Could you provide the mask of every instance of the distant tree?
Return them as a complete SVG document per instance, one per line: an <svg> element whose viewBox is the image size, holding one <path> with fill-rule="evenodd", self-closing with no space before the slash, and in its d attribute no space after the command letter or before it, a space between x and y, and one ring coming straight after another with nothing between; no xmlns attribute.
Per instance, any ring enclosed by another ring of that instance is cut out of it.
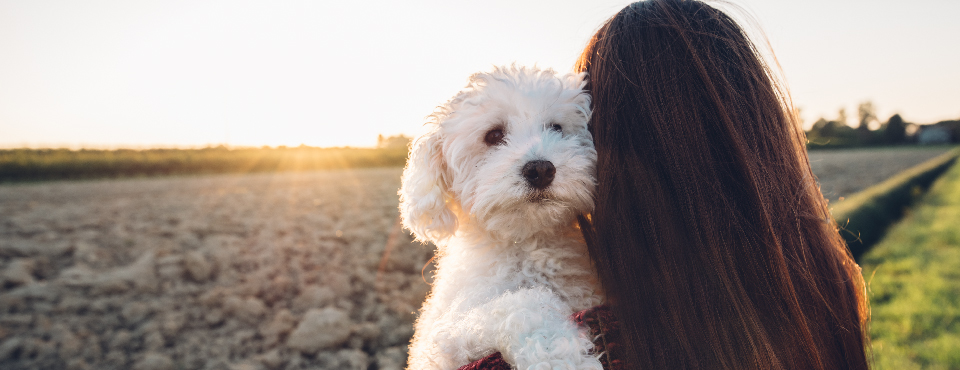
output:
<svg viewBox="0 0 960 370"><path fill-rule="evenodd" d="M855 130L849 126L844 124L839 120L832 120L828 121L822 118L816 121L807 135L812 144L820 146L842 146L855 145L857 141L857 135Z"/></svg>
<svg viewBox="0 0 960 370"><path fill-rule="evenodd" d="M838 112L837 120L829 122L827 126L827 131L831 133L831 136L835 138L835 143L842 145L857 145L857 135L854 129L848 125L848 120L845 109L841 108Z"/></svg>
<svg viewBox="0 0 960 370"><path fill-rule="evenodd" d="M406 148L412 139L404 135L400 135L385 137L381 134L382 135L378 135L377 148Z"/></svg>
<svg viewBox="0 0 960 370"><path fill-rule="evenodd" d="M829 138L838 136L837 135L840 127L846 126L838 121L827 121L824 125L821 131L824 137Z"/></svg>
<svg viewBox="0 0 960 370"><path fill-rule="evenodd" d="M869 125L877 120L875 108L871 101L867 101L859 104L858 109L859 123L858 128L863 130L870 131Z"/></svg>
<svg viewBox="0 0 960 370"><path fill-rule="evenodd" d="M861 103L858 107L858 117L859 117L857 129L857 137L861 145L862 144L874 144L874 136L869 125L877 120L874 105L869 101Z"/></svg>
<svg viewBox="0 0 960 370"><path fill-rule="evenodd" d="M827 123L828 121L822 117L820 117L814 124L812 128L818 130L822 129Z"/></svg>
<svg viewBox="0 0 960 370"><path fill-rule="evenodd" d="M827 136L823 131L824 127L830 122L821 117L813 124L813 125L809 131L807 131L807 137L813 139L822 137Z"/></svg>
<svg viewBox="0 0 960 370"><path fill-rule="evenodd" d="M849 146L853 145L854 146L861 144L859 140L857 130L851 127L838 121L834 122L831 122L831 126L832 135L834 139L833 142L839 145Z"/></svg>
<svg viewBox="0 0 960 370"><path fill-rule="evenodd" d="M882 134L884 143L891 144L901 144L906 142L907 130L907 125L899 114L896 114L889 118L885 126Z"/></svg>
<svg viewBox="0 0 960 370"><path fill-rule="evenodd" d="M848 120L846 110L842 108L838 110L836 119L830 120L819 118L806 133L810 147L846 147L877 144L883 142L882 131L878 130L881 126L877 120L874 105L869 101L858 105L858 118L856 127L847 124Z"/></svg>

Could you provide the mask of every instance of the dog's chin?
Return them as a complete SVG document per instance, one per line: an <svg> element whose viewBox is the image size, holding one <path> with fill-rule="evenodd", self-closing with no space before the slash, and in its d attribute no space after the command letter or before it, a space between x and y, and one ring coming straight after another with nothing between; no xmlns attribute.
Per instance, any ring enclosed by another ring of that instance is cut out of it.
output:
<svg viewBox="0 0 960 370"><path fill-rule="evenodd" d="M505 203L493 211L486 214L479 221L487 231L504 239L513 240L526 239L540 233L548 233L552 234L565 225L569 225L578 213L585 213L568 202L558 199L547 192L530 192L522 197Z"/></svg>
<svg viewBox="0 0 960 370"><path fill-rule="evenodd" d="M551 197L551 194L543 191L534 191L527 195L524 199L527 203L531 203L537 206L551 206L550 202L555 202L555 199Z"/></svg>

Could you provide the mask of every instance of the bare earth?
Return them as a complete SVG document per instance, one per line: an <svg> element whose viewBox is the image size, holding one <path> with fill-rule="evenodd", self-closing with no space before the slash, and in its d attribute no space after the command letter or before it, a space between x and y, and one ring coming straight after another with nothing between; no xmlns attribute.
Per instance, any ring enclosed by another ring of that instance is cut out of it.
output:
<svg viewBox="0 0 960 370"><path fill-rule="evenodd" d="M0 369L403 369L415 312L429 289L420 272L432 255L432 247L415 244L396 222L400 168L318 172L62 182L0 186ZM880 181L947 149L912 149L827 151L811 152L810 159L827 197L834 200Z"/></svg>
<svg viewBox="0 0 960 370"><path fill-rule="evenodd" d="M400 168L345 171L66 182L0 186L0 369L317 369L402 369L406 360L406 346L412 334L413 316L429 288L420 273L433 251L415 242L396 225ZM389 243L392 253L383 258Z"/></svg>

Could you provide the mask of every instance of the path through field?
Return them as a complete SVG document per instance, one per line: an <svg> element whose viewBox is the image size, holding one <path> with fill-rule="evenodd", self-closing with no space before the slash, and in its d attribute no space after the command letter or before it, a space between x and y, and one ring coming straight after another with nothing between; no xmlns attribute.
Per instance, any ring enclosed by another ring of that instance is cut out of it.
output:
<svg viewBox="0 0 960 370"><path fill-rule="evenodd" d="M396 224L400 168L341 171L60 182L0 186L0 369L403 369L415 312L429 288L420 271L433 254L431 248L414 243ZM810 157L825 192L833 199L854 192L946 150L938 149L815 151Z"/></svg>

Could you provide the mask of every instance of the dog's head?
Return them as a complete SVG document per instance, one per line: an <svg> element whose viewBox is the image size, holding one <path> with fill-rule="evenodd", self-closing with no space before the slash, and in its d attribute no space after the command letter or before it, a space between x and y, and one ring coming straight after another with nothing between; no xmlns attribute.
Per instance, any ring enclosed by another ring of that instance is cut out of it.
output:
<svg viewBox="0 0 960 370"><path fill-rule="evenodd" d="M462 223L473 223L497 237L517 240L570 223L577 214L591 212L594 204L596 152L587 125L590 114L590 97L583 89L585 83L583 74L558 76L555 71L514 67L495 68L492 72L474 74L466 88L431 115L428 133L418 138L412 145L400 192L400 208L404 223L420 240L439 242L453 235Z"/></svg>

